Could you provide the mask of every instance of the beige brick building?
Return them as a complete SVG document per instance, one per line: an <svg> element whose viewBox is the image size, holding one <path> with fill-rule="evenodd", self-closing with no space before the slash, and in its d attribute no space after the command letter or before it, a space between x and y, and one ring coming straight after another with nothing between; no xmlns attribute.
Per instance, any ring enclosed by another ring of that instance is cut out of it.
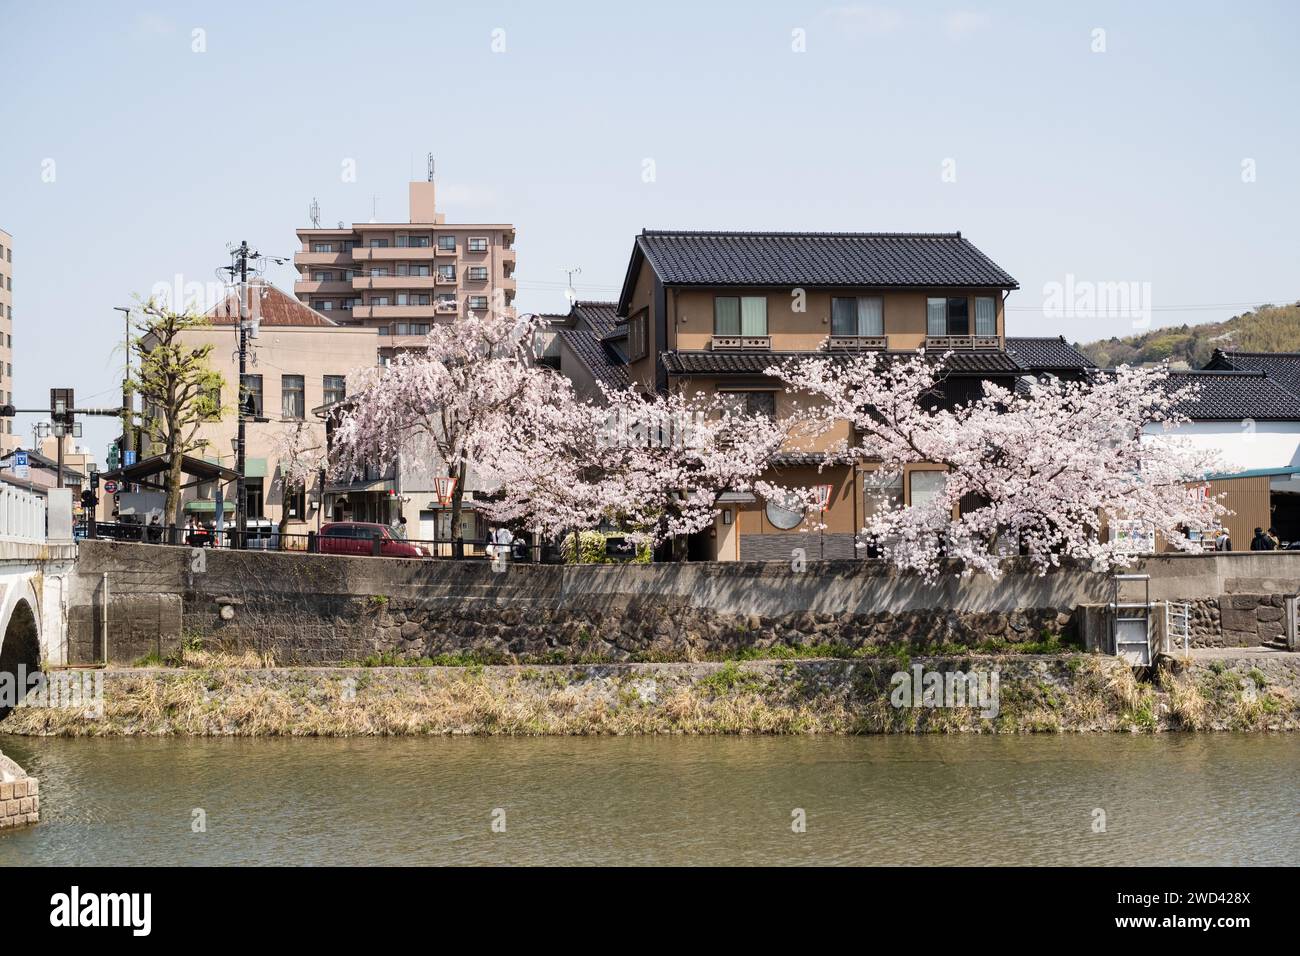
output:
<svg viewBox="0 0 1300 956"><path fill-rule="evenodd" d="M377 334L373 328L337 326L331 319L308 308L266 281L250 282L250 315L257 323L257 334L249 338L248 360L244 383L256 399L259 420L246 423L246 490L249 519L265 518L277 526L288 508L287 532L302 534L315 529L321 517L322 489L317 479L301 490L286 489L277 450L281 433L301 422L310 431L319 447L325 447L325 425L312 411L344 397L348 372L376 364ZM223 376L222 416L203 427L200 433L209 445L194 455L233 469L236 461L234 442L237 433L238 365L238 294L233 294L206 314L213 326L184 333L195 345L213 344L208 363ZM199 484L183 493L183 511L207 523L215 517L215 487ZM223 509L229 523L234 517L235 487L233 482L223 489Z"/></svg>
<svg viewBox="0 0 1300 956"><path fill-rule="evenodd" d="M360 326L376 330L382 358L402 349L422 345L431 324L490 310L512 314L516 289L514 227L508 224L448 224L436 208L433 180L409 183L409 223L357 223L341 228L298 228L300 247L293 260L300 274L293 291L301 302L345 327Z"/></svg>

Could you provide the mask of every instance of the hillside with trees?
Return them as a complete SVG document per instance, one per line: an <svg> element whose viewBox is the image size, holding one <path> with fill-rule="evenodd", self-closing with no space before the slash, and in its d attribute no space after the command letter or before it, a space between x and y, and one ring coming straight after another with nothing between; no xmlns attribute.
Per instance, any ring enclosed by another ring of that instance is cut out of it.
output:
<svg viewBox="0 0 1300 956"><path fill-rule="evenodd" d="M1264 352L1300 351L1300 302L1282 306L1267 305L1221 322L1158 328L1138 335L1108 339L1081 345L1080 350L1100 367L1160 362L1167 359L1173 364L1186 363L1193 368L1203 367L1215 349Z"/></svg>

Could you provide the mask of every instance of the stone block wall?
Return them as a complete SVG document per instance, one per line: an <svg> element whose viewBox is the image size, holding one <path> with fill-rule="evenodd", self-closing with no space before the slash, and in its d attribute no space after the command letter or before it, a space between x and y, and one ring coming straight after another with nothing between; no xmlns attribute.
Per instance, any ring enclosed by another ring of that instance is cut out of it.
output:
<svg viewBox="0 0 1300 956"><path fill-rule="evenodd" d="M39 823L39 783L36 778L28 776L22 768L10 759L0 754L0 830Z"/></svg>

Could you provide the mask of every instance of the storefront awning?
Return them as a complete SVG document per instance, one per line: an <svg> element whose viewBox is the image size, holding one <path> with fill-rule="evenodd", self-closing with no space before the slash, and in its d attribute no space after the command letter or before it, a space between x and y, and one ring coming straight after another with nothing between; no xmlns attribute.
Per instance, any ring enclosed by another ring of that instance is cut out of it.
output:
<svg viewBox="0 0 1300 956"><path fill-rule="evenodd" d="M199 514L208 513L216 513L215 500L199 499L187 502L184 506L185 513L195 513ZM233 500L223 500L223 512L234 512L234 504Z"/></svg>

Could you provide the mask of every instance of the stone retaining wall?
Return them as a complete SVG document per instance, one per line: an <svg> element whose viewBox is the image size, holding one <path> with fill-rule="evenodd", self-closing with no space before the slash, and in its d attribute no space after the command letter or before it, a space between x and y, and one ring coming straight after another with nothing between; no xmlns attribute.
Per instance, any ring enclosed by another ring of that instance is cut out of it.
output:
<svg viewBox="0 0 1300 956"><path fill-rule="evenodd" d="M68 663L85 663L104 659L103 576L108 572L108 657L121 663L172 656L184 641L203 640L234 650L256 649L283 663L338 663L389 655L412 658L470 654L492 662L696 660L782 646L844 645L853 649L902 645L915 652L1033 642L1053 638L1076 641L1075 607L1109 601L1109 578L1075 567L1035 576L1011 562L1002 578L945 576L931 582L872 561L733 563L572 566L509 565L499 572L483 561L425 561L195 549L107 542L83 542L69 600ZM1198 603L1194 618L1198 647L1227 640L1258 644L1274 632L1282 595L1300 590L1300 553L1158 557L1143 563L1152 578L1152 599L1253 600L1249 608L1233 606L1220 634L1218 605ZM1254 616L1254 639L1245 627L1247 610Z"/></svg>

